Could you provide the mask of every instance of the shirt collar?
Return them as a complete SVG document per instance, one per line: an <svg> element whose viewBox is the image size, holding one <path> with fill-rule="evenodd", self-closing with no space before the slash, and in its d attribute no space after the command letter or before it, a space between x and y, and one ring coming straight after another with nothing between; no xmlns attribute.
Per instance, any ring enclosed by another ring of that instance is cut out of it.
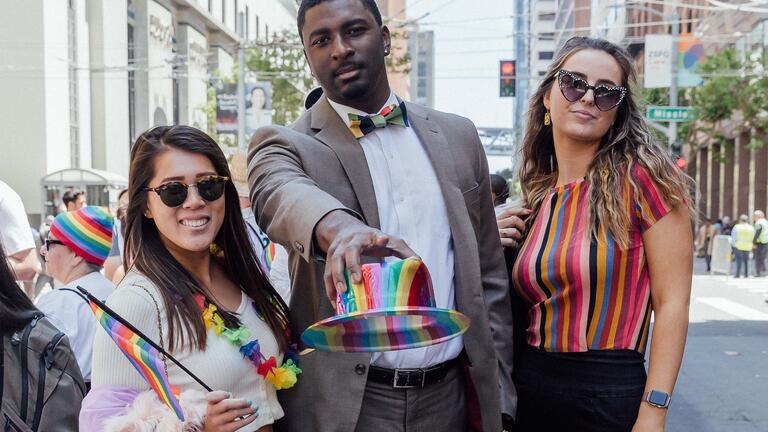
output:
<svg viewBox="0 0 768 432"><path fill-rule="evenodd" d="M343 105L333 101L329 98L327 99L329 103L339 116L347 127L351 126L350 125L349 114L354 114L362 116L376 114L382 109L387 106L394 104L399 104L399 101L397 97L394 92L390 90L390 94L388 99L382 107L374 113L365 113L364 111L358 110L354 108Z"/></svg>

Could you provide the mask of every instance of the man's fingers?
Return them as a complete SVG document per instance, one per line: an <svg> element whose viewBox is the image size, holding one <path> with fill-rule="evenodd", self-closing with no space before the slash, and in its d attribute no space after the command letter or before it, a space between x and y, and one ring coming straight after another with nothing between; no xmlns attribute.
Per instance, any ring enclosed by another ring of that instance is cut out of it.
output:
<svg viewBox="0 0 768 432"><path fill-rule="evenodd" d="M325 264L330 267L333 285L336 293L342 293L346 291L346 282L344 274L345 266L344 252L342 248L336 248L330 261ZM335 299L336 295L334 293L333 298Z"/></svg>
<svg viewBox="0 0 768 432"><path fill-rule="evenodd" d="M345 260L346 268L353 283L360 283L361 277L360 258L361 248L356 246L352 243L347 249L345 253Z"/></svg>
<svg viewBox="0 0 768 432"><path fill-rule="evenodd" d="M400 239L391 239L389 243L387 244L387 248L391 250L393 255L397 257L403 259L418 256L415 251L410 248L404 240Z"/></svg>
<svg viewBox="0 0 768 432"><path fill-rule="evenodd" d="M324 274L324 284L327 297L333 306L335 305L336 297L336 289L333 283L333 279L332 275L330 271L330 266L326 264Z"/></svg>

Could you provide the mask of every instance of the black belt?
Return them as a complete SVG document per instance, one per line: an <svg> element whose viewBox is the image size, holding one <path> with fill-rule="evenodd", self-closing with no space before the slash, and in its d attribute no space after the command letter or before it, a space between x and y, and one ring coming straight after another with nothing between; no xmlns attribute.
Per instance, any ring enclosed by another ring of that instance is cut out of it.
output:
<svg viewBox="0 0 768 432"><path fill-rule="evenodd" d="M443 380L451 368L455 367L458 363L458 359L454 359L423 369L391 369L383 368L371 365L369 368L368 379L375 382L385 384L393 387L402 389L413 388L422 388L432 384Z"/></svg>

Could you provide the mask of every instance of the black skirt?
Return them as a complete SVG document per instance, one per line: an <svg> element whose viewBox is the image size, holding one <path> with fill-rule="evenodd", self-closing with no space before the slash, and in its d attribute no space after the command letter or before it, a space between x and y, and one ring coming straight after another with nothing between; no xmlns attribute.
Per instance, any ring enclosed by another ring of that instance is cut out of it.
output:
<svg viewBox="0 0 768 432"><path fill-rule="evenodd" d="M518 394L518 405L515 431L527 431L546 432L550 431L609 432L631 431L636 420L643 395L646 379L643 354L628 350L589 351L584 353L549 353L526 345L515 367L515 384Z"/></svg>

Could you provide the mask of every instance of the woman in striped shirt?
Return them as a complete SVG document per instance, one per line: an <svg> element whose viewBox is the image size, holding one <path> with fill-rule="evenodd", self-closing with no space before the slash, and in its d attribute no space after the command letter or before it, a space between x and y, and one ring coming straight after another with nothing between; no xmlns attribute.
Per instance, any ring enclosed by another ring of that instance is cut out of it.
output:
<svg viewBox="0 0 768 432"><path fill-rule="evenodd" d="M604 40L576 37L566 42L533 95L522 150L520 178L524 198L531 212L526 221L526 235L510 273L515 289L527 307L525 348L515 370L519 400L517 420L520 430L637 431L663 431L667 407L681 363L687 330L692 264L692 202L688 192L688 179L674 164L663 148L654 140L634 100L630 85L635 78L631 59L624 50ZM655 319L647 376L643 365L652 309Z"/></svg>

